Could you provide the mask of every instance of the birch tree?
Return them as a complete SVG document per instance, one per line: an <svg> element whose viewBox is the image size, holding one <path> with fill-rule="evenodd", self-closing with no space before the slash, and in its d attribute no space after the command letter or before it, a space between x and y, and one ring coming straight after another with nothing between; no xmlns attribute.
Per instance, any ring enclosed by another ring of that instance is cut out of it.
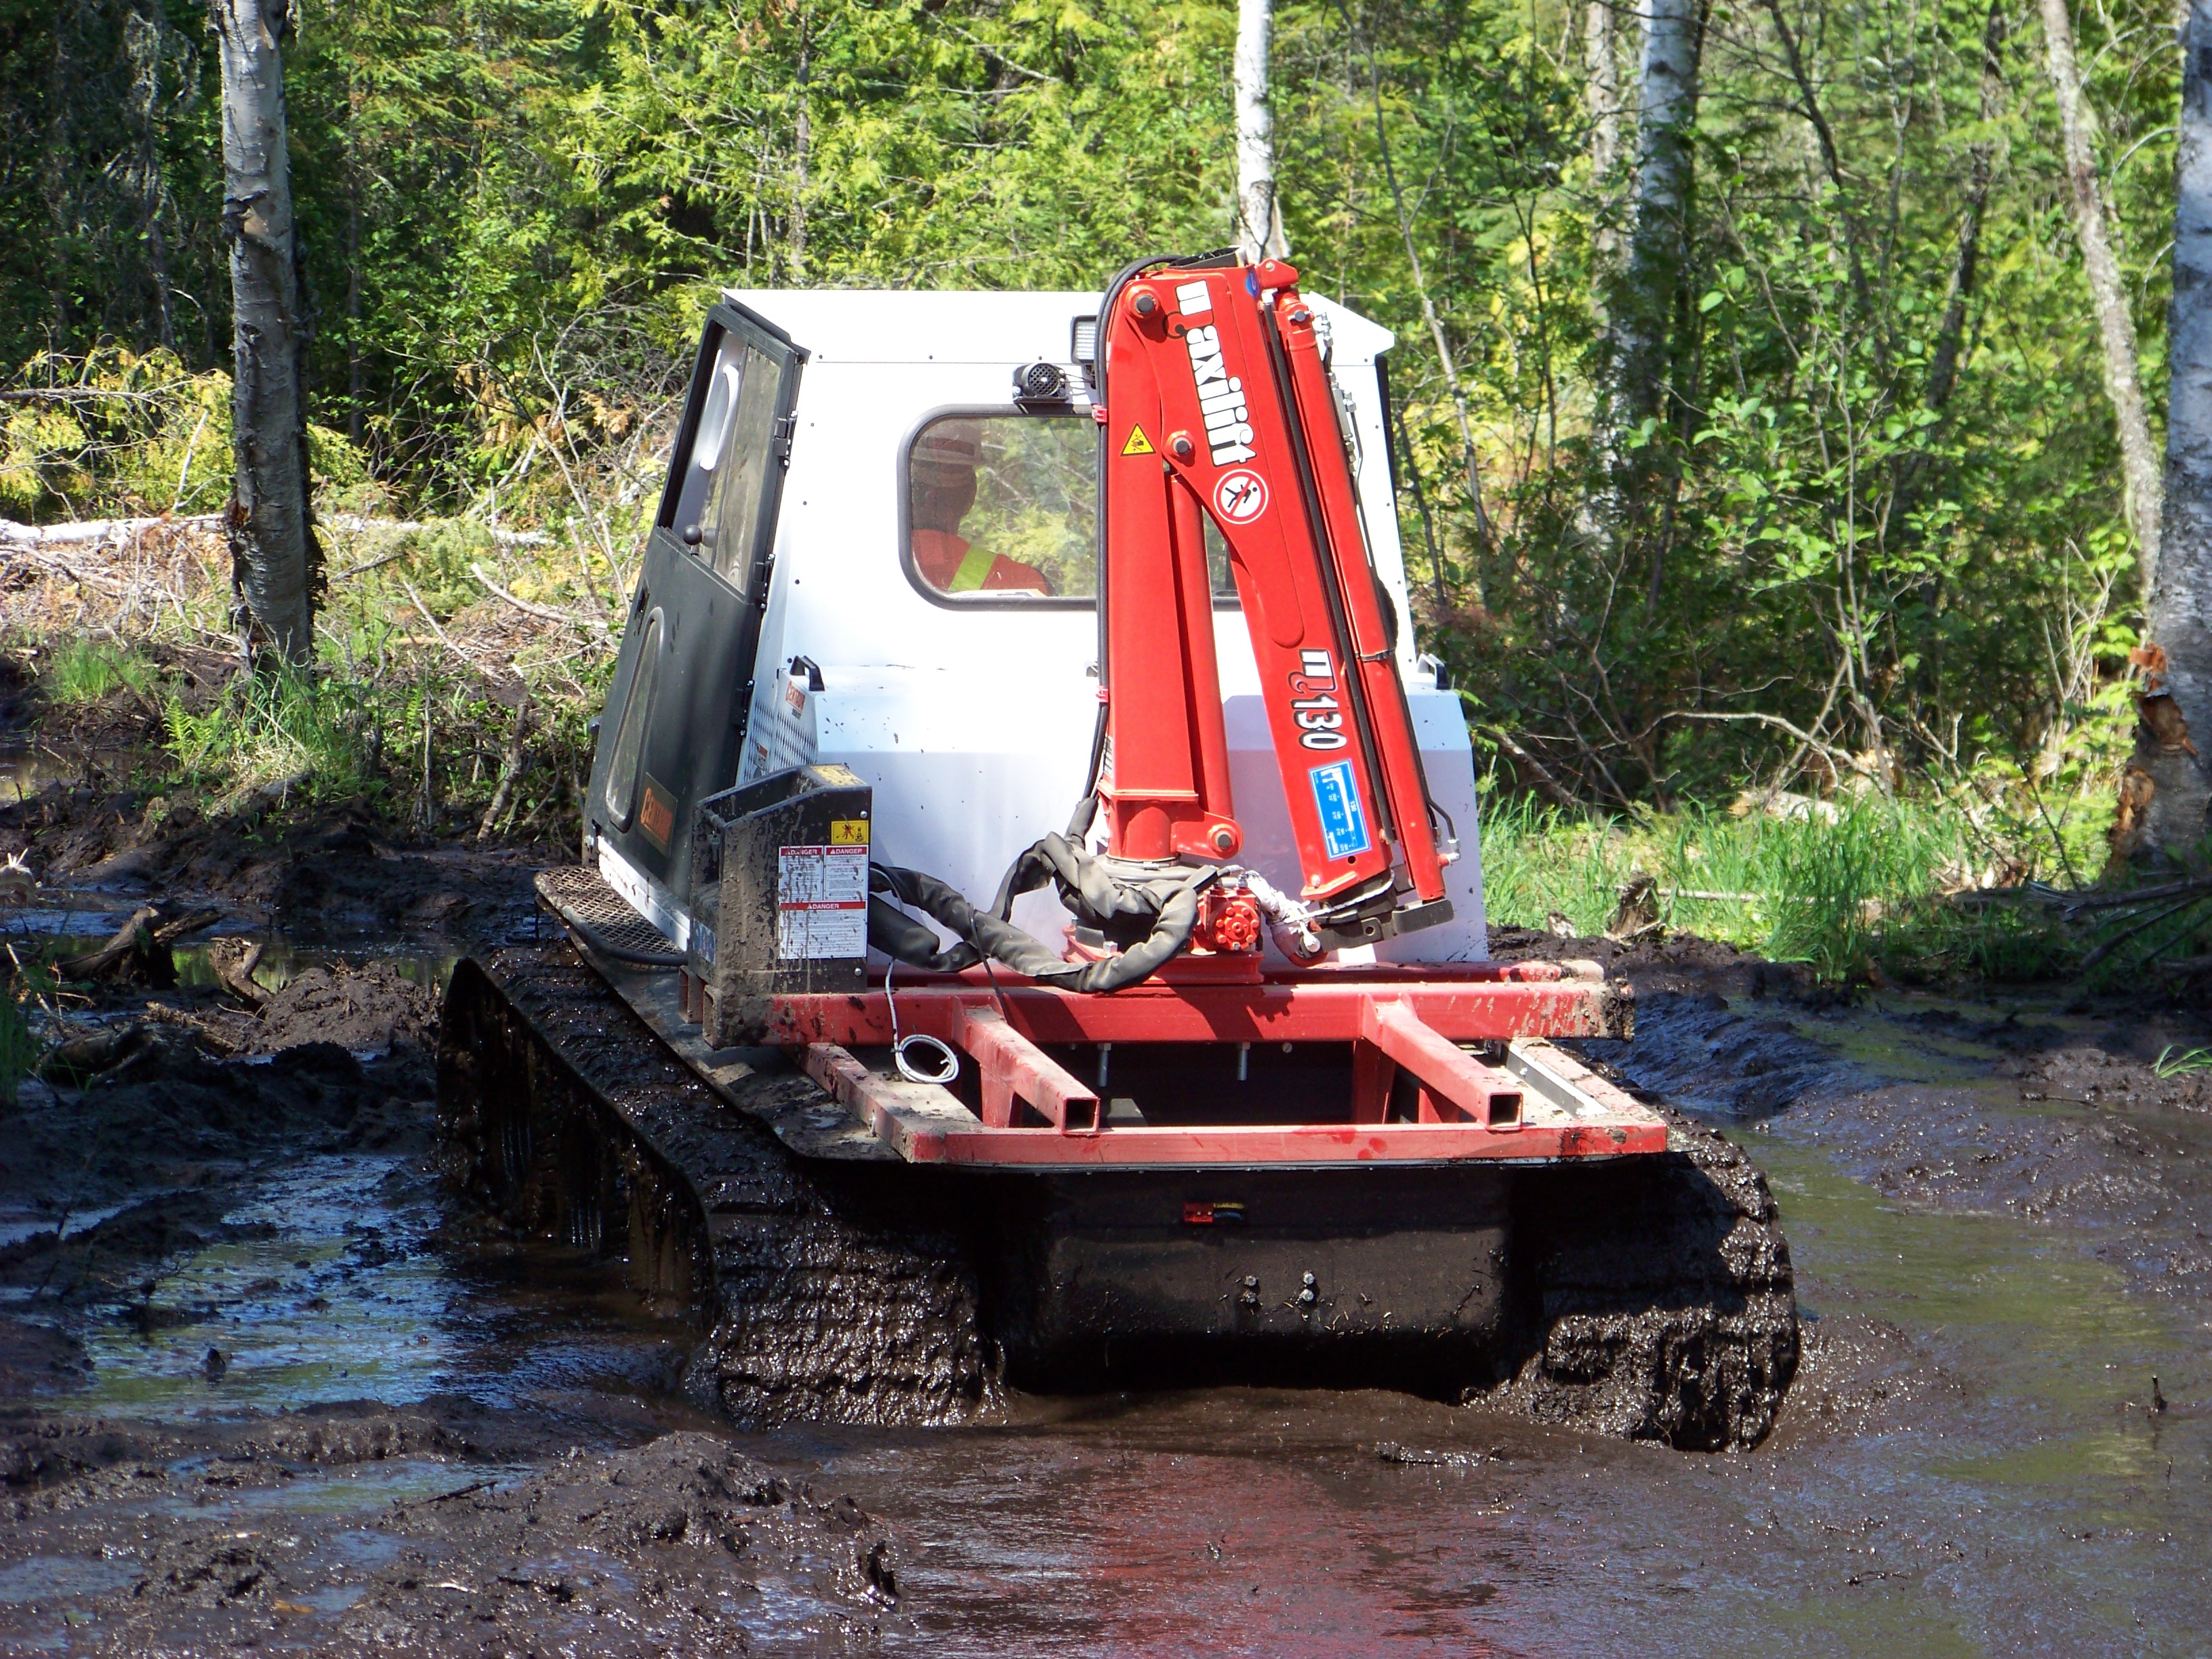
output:
<svg viewBox="0 0 2212 1659"><path fill-rule="evenodd" d="M2148 676L2136 699L2140 714L2136 755L2123 791L2123 828L2137 846L2181 852L2204 838L2211 793L2203 746L2212 733L2212 0L2191 0L2182 29L2183 62L2169 333L2170 378L2164 505L2170 530L2148 603L2148 640L2136 659Z"/></svg>
<svg viewBox="0 0 2212 1659"><path fill-rule="evenodd" d="M1589 0L1584 17L1585 82L1583 96L1589 121L1589 151L1593 186L1596 199L1593 217L1594 301L1599 328L1606 326L1605 296L1618 259L1619 234L1614 221L1616 179L1621 149L1621 116L1615 0Z"/></svg>
<svg viewBox="0 0 2212 1659"><path fill-rule="evenodd" d="M1238 29L1233 62L1236 136L1238 243L1251 260L1283 257L1288 252L1277 198L1272 106L1269 99L1269 65L1273 27L1273 0L1239 0Z"/></svg>
<svg viewBox="0 0 2212 1659"><path fill-rule="evenodd" d="M228 247L234 317L234 493L225 516L232 554L239 623L251 650L298 664L312 655L316 550L311 526L302 370L307 325L297 265L295 229L289 173L282 45L289 24L287 0L214 0L222 85L223 233Z"/></svg>
<svg viewBox="0 0 2212 1659"><path fill-rule="evenodd" d="M2136 538L2142 589L2147 595L2155 587L2160 543L2160 485L2158 460L2141 386L2133 319L2114 252L2094 153L2095 120L2083 94L2067 0L2040 0L2048 67L2060 114L2071 209L2100 338L2104 386L2114 412L2122 457L2124 510Z"/></svg>
<svg viewBox="0 0 2212 1659"><path fill-rule="evenodd" d="M1670 370L1668 334L1680 287L1686 241L1703 27L1698 0L1645 0L1644 42L1638 82L1638 160L1626 263L1608 306L1613 437L1616 444L1643 422L1660 416Z"/></svg>

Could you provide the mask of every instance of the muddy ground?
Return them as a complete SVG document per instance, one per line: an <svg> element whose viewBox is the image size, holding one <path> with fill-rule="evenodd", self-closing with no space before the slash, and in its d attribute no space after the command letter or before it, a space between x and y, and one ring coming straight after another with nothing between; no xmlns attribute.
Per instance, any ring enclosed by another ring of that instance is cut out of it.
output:
<svg viewBox="0 0 2212 1659"><path fill-rule="evenodd" d="M97 941L142 900L213 904L223 919L179 946L177 985L121 987L64 1012L84 1039L0 1124L0 1652L1154 1653L2200 1654L2211 1619L2212 1073L2174 1065L2212 1037L2203 1015L2045 992L1994 999L1810 997L1793 974L1692 939L1636 947L1501 934L1500 951L1600 955L1638 988L1638 1039L1591 1055L1720 1129L1769 1171L1796 1261L1806 1357L1774 1435L1754 1453L1691 1456L1380 1392L1176 1389L1079 1399L1012 1398L970 1428L739 1433L687 1408L678 1377L692 1335L560 1251L503 1235L450 1198L433 1139L427 1040L440 966L462 950L532 934L526 856L411 844L343 815L303 825L170 821L148 838L112 780L57 783L0 811L0 850L24 849L44 884L0 924ZM265 941L253 999L222 981L249 939Z"/></svg>

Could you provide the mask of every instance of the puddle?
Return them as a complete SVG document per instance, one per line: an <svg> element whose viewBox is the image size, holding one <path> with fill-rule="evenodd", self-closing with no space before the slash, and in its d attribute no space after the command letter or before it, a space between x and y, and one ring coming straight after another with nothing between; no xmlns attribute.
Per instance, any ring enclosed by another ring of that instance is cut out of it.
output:
<svg viewBox="0 0 2212 1659"><path fill-rule="evenodd" d="M130 750L72 745L64 750L38 744L0 741L0 798L11 805L51 785L76 786L94 777L111 784L127 780L144 763L144 757Z"/></svg>
<svg viewBox="0 0 2212 1659"><path fill-rule="evenodd" d="M88 1310L87 1317L46 1316L80 1338L93 1368L89 1385L56 1402L75 1411L137 1418L281 1409L362 1399L406 1406L435 1395L462 1395L506 1409L574 1391L665 1392L694 1337L689 1325L660 1316L608 1282L611 1276L590 1261L545 1249L477 1256L440 1238L450 1202L433 1178L406 1158L349 1153L309 1158L293 1169L267 1173L222 1221L246 1234L168 1259L150 1277L151 1296ZM15 1304L39 1316L35 1297Z"/></svg>
<svg viewBox="0 0 2212 1659"><path fill-rule="evenodd" d="M35 1556L0 1569L0 1604L21 1606L95 1594L125 1586L138 1576L141 1570L129 1559Z"/></svg>

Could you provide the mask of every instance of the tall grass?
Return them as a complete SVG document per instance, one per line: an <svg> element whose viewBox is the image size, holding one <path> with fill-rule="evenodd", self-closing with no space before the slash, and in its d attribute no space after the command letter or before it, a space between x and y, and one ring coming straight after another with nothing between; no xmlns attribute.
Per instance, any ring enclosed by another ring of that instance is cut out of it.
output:
<svg viewBox="0 0 2212 1659"><path fill-rule="evenodd" d="M2064 968L2069 947L2038 915L2014 910L1962 911L1940 902L1942 892L1978 881L1992 861L2038 874L2035 848L2014 844L1960 804L1863 798L1838 801L1796 817L1735 816L1700 808L1638 820L1574 817L1524 798L1491 798L1482 829L1483 869L1488 918L1496 925L1547 928L1562 916L1578 936L1601 934L1613 922L1624 887L1638 874L1658 883L1660 921L1780 961L1806 963L1824 980L1841 980L1879 967L1901 977L2033 977ZM2041 856L2060 862L2048 843Z"/></svg>
<svg viewBox="0 0 2212 1659"><path fill-rule="evenodd" d="M99 702L121 689L148 693L158 684L159 669L148 657L126 647L106 641L74 637L59 647L42 678L47 697L58 703L79 707Z"/></svg>

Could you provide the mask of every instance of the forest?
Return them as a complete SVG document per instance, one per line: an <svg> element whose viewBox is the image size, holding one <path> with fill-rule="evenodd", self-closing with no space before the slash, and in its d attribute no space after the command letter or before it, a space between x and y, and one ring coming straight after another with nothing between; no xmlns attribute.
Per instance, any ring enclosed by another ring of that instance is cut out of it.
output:
<svg viewBox="0 0 2212 1659"><path fill-rule="evenodd" d="M1881 815L1875 839L1916 838L1909 884L1954 887L2096 876L2135 735L2147 579L2154 568L2182 66L2171 11L2012 0L1333 1L1274 7L1272 92L1280 231L1308 285L1389 325L1405 540L1426 645L1447 659L1494 785L1499 902L1581 916L1654 853L1632 837L1687 821L1726 841L1724 809ZM1236 241L1235 7L1225 0L728 0L717 5L606 0L296 0L283 46L317 511L326 526L400 520L421 530L409 581L360 580L325 618L325 653L350 664L405 629L487 601L478 552L535 549L502 597L581 623L562 675L587 701L702 310L717 285L1092 288L1134 256ZM204 7L182 0L15 0L0 9L0 512L25 523L218 510L229 491L230 308L216 61ZM1589 879L1516 849L1577 846Z"/></svg>

